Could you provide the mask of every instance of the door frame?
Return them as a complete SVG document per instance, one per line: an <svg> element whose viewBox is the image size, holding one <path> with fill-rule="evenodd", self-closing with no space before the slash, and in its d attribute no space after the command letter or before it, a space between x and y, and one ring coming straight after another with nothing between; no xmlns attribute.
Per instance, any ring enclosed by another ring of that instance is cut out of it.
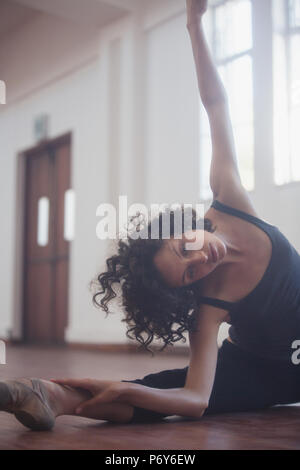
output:
<svg viewBox="0 0 300 470"><path fill-rule="evenodd" d="M12 329L9 333L10 340L14 342L24 342L25 336L25 307L24 303L25 295L25 248L26 220L25 216L26 210L26 165L27 159L33 151L37 152L45 150L50 145L59 145L65 143L69 143L70 149L70 186L73 187L72 168L72 132L66 132L60 136L52 139L46 139L39 143L25 150L21 151L17 154L16 171L16 187L15 210L15 240L14 273L12 293L13 299L13 325ZM68 289L67 295L71 289ZM70 257L69 259L69 267L70 265Z"/></svg>

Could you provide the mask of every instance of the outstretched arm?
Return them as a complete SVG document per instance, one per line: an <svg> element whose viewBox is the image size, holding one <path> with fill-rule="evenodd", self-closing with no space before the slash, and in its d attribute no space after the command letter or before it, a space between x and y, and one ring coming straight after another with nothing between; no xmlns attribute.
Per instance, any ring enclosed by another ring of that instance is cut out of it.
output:
<svg viewBox="0 0 300 470"><path fill-rule="evenodd" d="M71 387L75 390L82 390L89 391L92 397L78 404L75 412L81 416L96 417L105 410L105 406L114 406L123 405L129 407L139 407L168 415L175 415L194 418L200 418L208 405L194 388L174 388L162 389L154 388L130 382L107 381L92 379L57 379L52 382L62 385Z"/></svg>
<svg viewBox="0 0 300 470"><path fill-rule="evenodd" d="M242 186L238 168L234 139L228 104L227 94L212 58L206 41L202 21L207 8L207 0L186 0L187 10L187 28L190 36L196 68L200 97L208 115L210 125L212 142L212 158L210 176L210 184L214 198L218 198L220 201L244 211L256 215L255 211L244 188Z"/></svg>

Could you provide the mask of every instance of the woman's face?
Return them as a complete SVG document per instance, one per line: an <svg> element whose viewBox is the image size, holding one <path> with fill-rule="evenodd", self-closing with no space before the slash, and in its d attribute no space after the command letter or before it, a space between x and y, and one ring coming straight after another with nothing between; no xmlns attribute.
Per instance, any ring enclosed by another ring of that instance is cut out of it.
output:
<svg viewBox="0 0 300 470"><path fill-rule="evenodd" d="M154 264L169 287L179 287L191 284L203 278L215 270L218 265L220 265L225 256L227 251L226 246L223 241L214 234L203 230L193 230L182 234L182 238L178 239L172 238L164 241L163 245L154 257ZM189 249L188 244L194 244L198 249Z"/></svg>

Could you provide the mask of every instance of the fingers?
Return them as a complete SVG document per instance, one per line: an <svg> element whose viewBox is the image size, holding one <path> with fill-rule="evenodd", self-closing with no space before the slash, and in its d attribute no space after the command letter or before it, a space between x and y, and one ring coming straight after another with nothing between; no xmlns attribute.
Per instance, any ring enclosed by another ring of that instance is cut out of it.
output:
<svg viewBox="0 0 300 470"><path fill-rule="evenodd" d="M94 409L101 404L114 402L115 400L119 400L122 394L123 384L118 383L111 386L107 388L103 391L92 398L80 404L76 410L76 414L83 414L92 411L96 410Z"/></svg>
<svg viewBox="0 0 300 470"><path fill-rule="evenodd" d="M96 396L95 397L80 404L76 410L76 414L84 414L88 412L96 406L101 404L106 403L111 401L107 395L107 393L103 392L103 393Z"/></svg>

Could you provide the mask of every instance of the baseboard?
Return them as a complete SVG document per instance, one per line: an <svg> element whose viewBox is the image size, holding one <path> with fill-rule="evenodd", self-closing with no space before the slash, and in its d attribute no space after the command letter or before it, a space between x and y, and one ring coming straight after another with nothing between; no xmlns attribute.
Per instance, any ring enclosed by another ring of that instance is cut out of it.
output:
<svg viewBox="0 0 300 470"><path fill-rule="evenodd" d="M105 343L101 344L97 343L73 342L67 342L63 344L59 345L44 344L32 344L32 345L25 343L21 340L3 339L3 340L7 346L35 347L36 348L41 347L50 348L54 347L63 348L86 351L96 351L108 353L124 353L145 354L149 354L149 353L135 344L113 343ZM150 349L155 353L166 355L175 355L188 356L190 351L188 346L183 345L179 346L170 346L166 347L164 351L160 351L160 345L151 344Z"/></svg>

